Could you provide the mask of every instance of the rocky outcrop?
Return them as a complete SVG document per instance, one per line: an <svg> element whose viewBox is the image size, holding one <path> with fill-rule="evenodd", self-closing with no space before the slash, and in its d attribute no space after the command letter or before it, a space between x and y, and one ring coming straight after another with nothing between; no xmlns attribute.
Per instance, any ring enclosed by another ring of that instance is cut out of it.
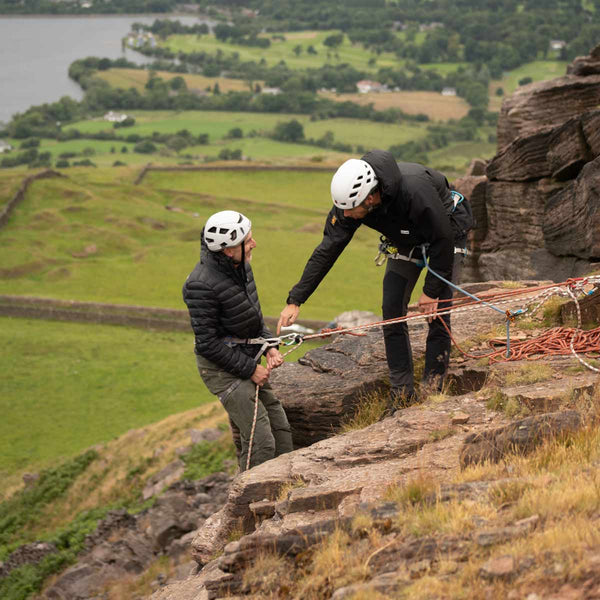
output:
<svg viewBox="0 0 600 600"><path fill-rule="evenodd" d="M124 510L111 511L98 525L96 531L86 537L86 550L79 558L78 562L61 574L47 590L43 597L54 600L85 600L96 597L112 583L125 577L142 573L157 556L166 554L172 558L176 564L188 565L191 539L186 539L186 535L200 527L208 516L219 510L225 501L231 477L223 473L218 473L195 482L179 481L171 485L166 492L158 498L154 506L136 515L131 515ZM37 562L56 550L50 544L35 543L23 548L13 554L5 564L5 571L30 562ZM190 565L185 569L185 576L189 575Z"/></svg>
<svg viewBox="0 0 600 600"><path fill-rule="evenodd" d="M303 447L328 437L340 428L345 418L351 415L361 395L388 387L387 380L388 373L381 330L370 331L360 338L346 336L337 338L332 344L311 351L296 362L286 363L272 374L271 380L283 404L292 427L294 447ZM315 388L320 392L315 394Z"/></svg>
<svg viewBox="0 0 600 600"><path fill-rule="evenodd" d="M520 88L504 102L498 124L498 154L488 163L485 176L468 175L454 182L454 187L470 198L477 224L471 235L471 253L467 258L463 277L465 281L493 279L524 279L547 278L558 281L584 274L596 268L600 259L600 230L597 213L600 207L599 181L600 177L600 71L594 71L600 63L600 45L588 57L578 58L569 69L570 75L554 80L531 84Z"/></svg>

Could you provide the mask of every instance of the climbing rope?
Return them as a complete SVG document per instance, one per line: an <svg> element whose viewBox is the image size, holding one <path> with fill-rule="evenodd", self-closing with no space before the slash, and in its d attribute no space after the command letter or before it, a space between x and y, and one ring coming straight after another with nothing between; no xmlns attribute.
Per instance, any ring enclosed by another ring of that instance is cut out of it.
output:
<svg viewBox="0 0 600 600"><path fill-rule="evenodd" d="M586 295L593 293L600 285L600 276L591 276L584 278L572 278L560 283L556 283L540 286L495 292L487 295L485 299L479 298L435 273L429 266L423 249L425 265L429 272L472 300L471 302L452 299L437 301L439 305L454 302L431 315L435 318L452 313L464 313L484 308L490 308L504 315L506 321L507 337L506 342L491 339L490 344L497 347L504 346L490 353L476 355L465 352L456 341L445 321L441 320L453 343L464 356L475 359L488 358L490 364L497 362L519 360L538 360L544 356L573 354L578 361L590 370L600 373L600 370L589 363L580 355L600 354L600 328L587 331L581 331L581 312L576 292ZM559 327L551 329L538 337L522 341L510 341L510 324L519 316L528 315L533 316L545 302L554 296L565 296L571 298L575 304L577 317L577 328L569 328ZM293 345L288 351L282 354L283 359L297 349L306 341L313 339L322 339L336 334L365 335L364 331L410 321L423 319L428 317L419 313L345 328L341 327L324 329L317 333L307 335L295 334L288 334L268 340L272 345L276 342L284 346ZM258 411L259 386L257 384L255 395L255 407L246 467L249 468ZM514 304L522 296L530 296L535 292L539 292L525 302L525 306L515 311L500 309L501 305ZM594 286L590 292L584 289L589 285Z"/></svg>

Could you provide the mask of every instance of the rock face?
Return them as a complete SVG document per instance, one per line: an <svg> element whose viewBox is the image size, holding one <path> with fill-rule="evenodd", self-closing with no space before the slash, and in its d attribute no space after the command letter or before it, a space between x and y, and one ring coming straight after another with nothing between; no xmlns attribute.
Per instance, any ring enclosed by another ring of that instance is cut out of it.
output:
<svg viewBox="0 0 600 600"><path fill-rule="evenodd" d="M381 330L368 332L363 338L339 336L332 344L310 351L296 363L286 363L272 374L271 380L283 404L292 427L294 447L304 447L330 436L332 432L338 430L345 417L351 414L361 395L386 387L388 373ZM314 394L316 388L320 394Z"/></svg>
<svg viewBox="0 0 600 600"><path fill-rule="evenodd" d="M86 538L86 551L79 558L78 563L64 571L46 592L44 598L56 600L87 600L91 598L103 597L102 592L113 582L134 574L141 574L158 555L167 554L177 562L185 563L191 540L185 537L204 523L205 519L220 508L224 503L231 478L223 473L217 473L198 482L176 482L160 497L152 508L133 516L122 510L109 512L105 519L99 523L97 530ZM22 548L8 559L4 573L0 569L0 577L6 574L9 570L30 562L37 562L55 550L48 544L35 543Z"/></svg>
<svg viewBox="0 0 600 600"><path fill-rule="evenodd" d="M523 86L504 101L498 124L498 154L488 163L485 176L470 174L454 183L454 187L471 199L477 226L471 234L471 254L467 257L463 281L479 281L491 279L549 279L561 281L569 277L580 276L593 269L600 260L600 228L597 214L600 207L600 45L586 57L578 57L568 69L568 75L557 79Z"/></svg>

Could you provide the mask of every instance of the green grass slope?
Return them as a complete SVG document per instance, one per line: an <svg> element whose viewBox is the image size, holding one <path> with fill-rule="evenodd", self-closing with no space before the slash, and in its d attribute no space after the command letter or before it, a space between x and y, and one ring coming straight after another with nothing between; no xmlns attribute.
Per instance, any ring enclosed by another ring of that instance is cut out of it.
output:
<svg viewBox="0 0 600 600"><path fill-rule="evenodd" d="M265 315L278 315L292 286L300 276L306 260L320 240L325 217L330 207L329 190L330 173L284 171L278 172L251 171L231 172L151 173L139 187L130 184L136 172L123 170L120 178L114 179L114 169L74 169L67 178L43 180L35 183L0 234L0 293L36 295L55 298L181 308L181 285L199 257L199 232L209 215L219 210L230 208L241 210L251 218L257 244L253 265ZM378 238L375 232L362 227L319 290L303 309L303 318L328 320L346 309L358 308L379 312L382 271L373 265ZM165 210L167 206L177 208L180 212Z"/></svg>

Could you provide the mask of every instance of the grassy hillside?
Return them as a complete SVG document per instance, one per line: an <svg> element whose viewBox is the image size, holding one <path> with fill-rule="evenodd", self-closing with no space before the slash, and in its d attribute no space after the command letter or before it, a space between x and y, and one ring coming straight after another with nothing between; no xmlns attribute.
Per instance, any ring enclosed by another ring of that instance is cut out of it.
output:
<svg viewBox="0 0 600 600"><path fill-rule="evenodd" d="M0 401L0 476L5 486L14 474L27 470L39 470L72 456L95 444L108 441L133 428L138 428L214 400L199 380L192 351L193 333L152 332L124 327L5 318L0 318L0 358L4 371Z"/></svg>
<svg viewBox="0 0 600 600"><path fill-rule="evenodd" d="M5 228L0 231L0 293L30 294L58 298L182 308L180 286L198 258L200 229L208 216L218 210L231 207L240 209L251 217L258 246L253 263L265 315L277 315L282 308L289 289L296 282L311 251L320 240L324 219L329 209L329 172L309 173L286 171L279 173L252 172L160 173L151 175L138 187L130 183L136 175L134 170L120 169L115 179L115 169L81 169L69 170L69 179L53 179L36 182ZM302 311L302 317L328 320L346 309L357 308L379 312L382 269L375 268L372 260L377 250L377 234L365 228L359 231L329 277ZM164 209L168 205L182 210L177 212Z"/></svg>
<svg viewBox="0 0 600 600"><path fill-rule="evenodd" d="M119 134L126 136L131 134L150 135L154 132L165 133L174 133L178 130L187 129L195 135L207 133L212 143L225 138L231 129L239 127L245 136L270 133L278 123L296 119L303 125L305 137L317 139L321 137L328 131L333 131L336 141L353 144L361 144L367 147L385 147L425 136L425 123L408 123L388 124L356 119L332 119L312 121L309 115L212 111L187 111L183 112L163 111L133 111L129 113L137 120L134 126L119 130ZM101 131L113 130L111 124L99 118L76 123L70 126L84 133L97 133ZM280 142L270 140L273 145L271 156L285 157L287 148L282 148ZM240 140L229 140L231 146Z"/></svg>

